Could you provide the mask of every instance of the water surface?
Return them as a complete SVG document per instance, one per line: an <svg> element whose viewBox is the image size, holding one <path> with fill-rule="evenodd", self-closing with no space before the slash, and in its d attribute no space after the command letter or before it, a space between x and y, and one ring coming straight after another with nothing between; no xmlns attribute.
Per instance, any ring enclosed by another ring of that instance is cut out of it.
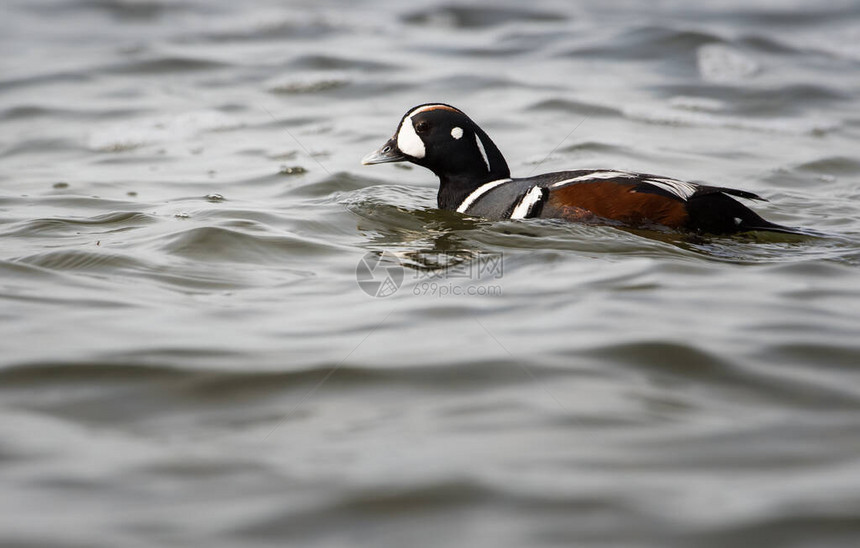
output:
<svg viewBox="0 0 860 548"><path fill-rule="evenodd" d="M860 9L855 2L744 1L635 3L503 2L492 4L420 2L116 0L12 0L0 22L0 306L0 544L7 546L437 546L836 547L860 543L860 71ZM430 100L457 104L483 126L504 152L515 176L581 167L629 169L747 189L771 200L754 206L766 219L820 231L821 237L758 235L716 238L539 221L491 223L435 210L436 180L420 167L359 165L360 157L384 143L407 108ZM404 278L391 296L371 298L356 282L357 265L380 255Z"/></svg>

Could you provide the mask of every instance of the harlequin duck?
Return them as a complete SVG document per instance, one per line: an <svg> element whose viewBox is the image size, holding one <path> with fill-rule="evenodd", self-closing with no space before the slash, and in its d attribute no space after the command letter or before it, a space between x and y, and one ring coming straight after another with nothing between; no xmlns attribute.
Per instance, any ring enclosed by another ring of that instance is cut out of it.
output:
<svg viewBox="0 0 860 548"><path fill-rule="evenodd" d="M615 170L580 170L549 173L527 178L512 178L504 157L488 135L463 112L448 104L432 103L411 108L402 118L394 136L379 149L362 159L364 165L406 161L428 168L439 177L438 207L492 220L509 219L552 218L599 223L612 223L635 227L651 227L660 226L703 233L724 234L760 230L795 233L794 229L769 222L736 200L732 196L756 200L765 200L754 193L735 189L697 184L654 175Z"/></svg>

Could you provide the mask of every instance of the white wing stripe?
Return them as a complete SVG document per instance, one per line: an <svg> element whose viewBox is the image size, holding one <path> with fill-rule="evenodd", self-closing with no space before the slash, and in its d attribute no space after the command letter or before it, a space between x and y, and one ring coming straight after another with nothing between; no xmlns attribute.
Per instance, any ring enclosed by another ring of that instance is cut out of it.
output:
<svg viewBox="0 0 860 548"><path fill-rule="evenodd" d="M657 187L675 195L686 201L700 188L696 184L673 179L661 178L651 178L647 179L644 179L643 182Z"/></svg>
<svg viewBox="0 0 860 548"><path fill-rule="evenodd" d="M693 183L667 178L650 178L644 177L639 182L648 184L670 193L684 200L688 199L692 196L699 190L699 186ZM622 178L633 179L643 177L639 174L621 171L597 171L572 178L559 181L550 185L549 189L555 189L570 184L595 180L613 179Z"/></svg>
<svg viewBox="0 0 860 548"><path fill-rule="evenodd" d="M596 171L591 173L573 178L560 181L552 184L549 188L557 188L569 184L591 180L597 180L621 178L632 178L637 176L632 173L620 171Z"/></svg>
<svg viewBox="0 0 860 548"><path fill-rule="evenodd" d="M490 190L500 185L511 181L510 178L497 180L486 183L479 187L466 197L461 204L457 207L456 212L465 213L470 206L479 198Z"/></svg>

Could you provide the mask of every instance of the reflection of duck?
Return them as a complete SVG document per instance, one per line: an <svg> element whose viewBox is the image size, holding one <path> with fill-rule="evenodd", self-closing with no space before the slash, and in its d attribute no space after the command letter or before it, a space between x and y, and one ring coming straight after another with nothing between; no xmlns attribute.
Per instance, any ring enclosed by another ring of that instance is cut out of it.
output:
<svg viewBox="0 0 860 548"><path fill-rule="evenodd" d="M580 170L550 173L521 179L512 178L504 157L485 132L460 110L446 104L424 104L405 113L394 136L385 145L362 160L365 165L406 161L428 168L440 178L438 204L440 208L492 219L559 218L573 221L614 222L633 227L662 226L705 233L724 234L756 230L796 232L790 228L767 221L732 197L764 200L753 193L729 188L708 186L652 175L614 170Z"/></svg>

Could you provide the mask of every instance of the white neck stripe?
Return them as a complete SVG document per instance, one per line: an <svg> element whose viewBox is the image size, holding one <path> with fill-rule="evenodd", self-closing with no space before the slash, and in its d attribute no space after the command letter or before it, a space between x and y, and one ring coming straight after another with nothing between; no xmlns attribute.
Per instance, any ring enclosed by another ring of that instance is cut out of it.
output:
<svg viewBox="0 0 860 548"><path fill-rule="evenodd" d="M483 143L480 137L476 131L475 137L479 151L486 165L488 172L492 171Z"/></svg>
<svg viewBox="0 0 860 548"><path fill-rule="evenodd" d="M489 182L482 185L475 190L465 198L461 204L457 207L456 211L460 213L465 213L470 206L479 198L487 192L500 185L511 181L511 178L507 178Z"/></svg>

